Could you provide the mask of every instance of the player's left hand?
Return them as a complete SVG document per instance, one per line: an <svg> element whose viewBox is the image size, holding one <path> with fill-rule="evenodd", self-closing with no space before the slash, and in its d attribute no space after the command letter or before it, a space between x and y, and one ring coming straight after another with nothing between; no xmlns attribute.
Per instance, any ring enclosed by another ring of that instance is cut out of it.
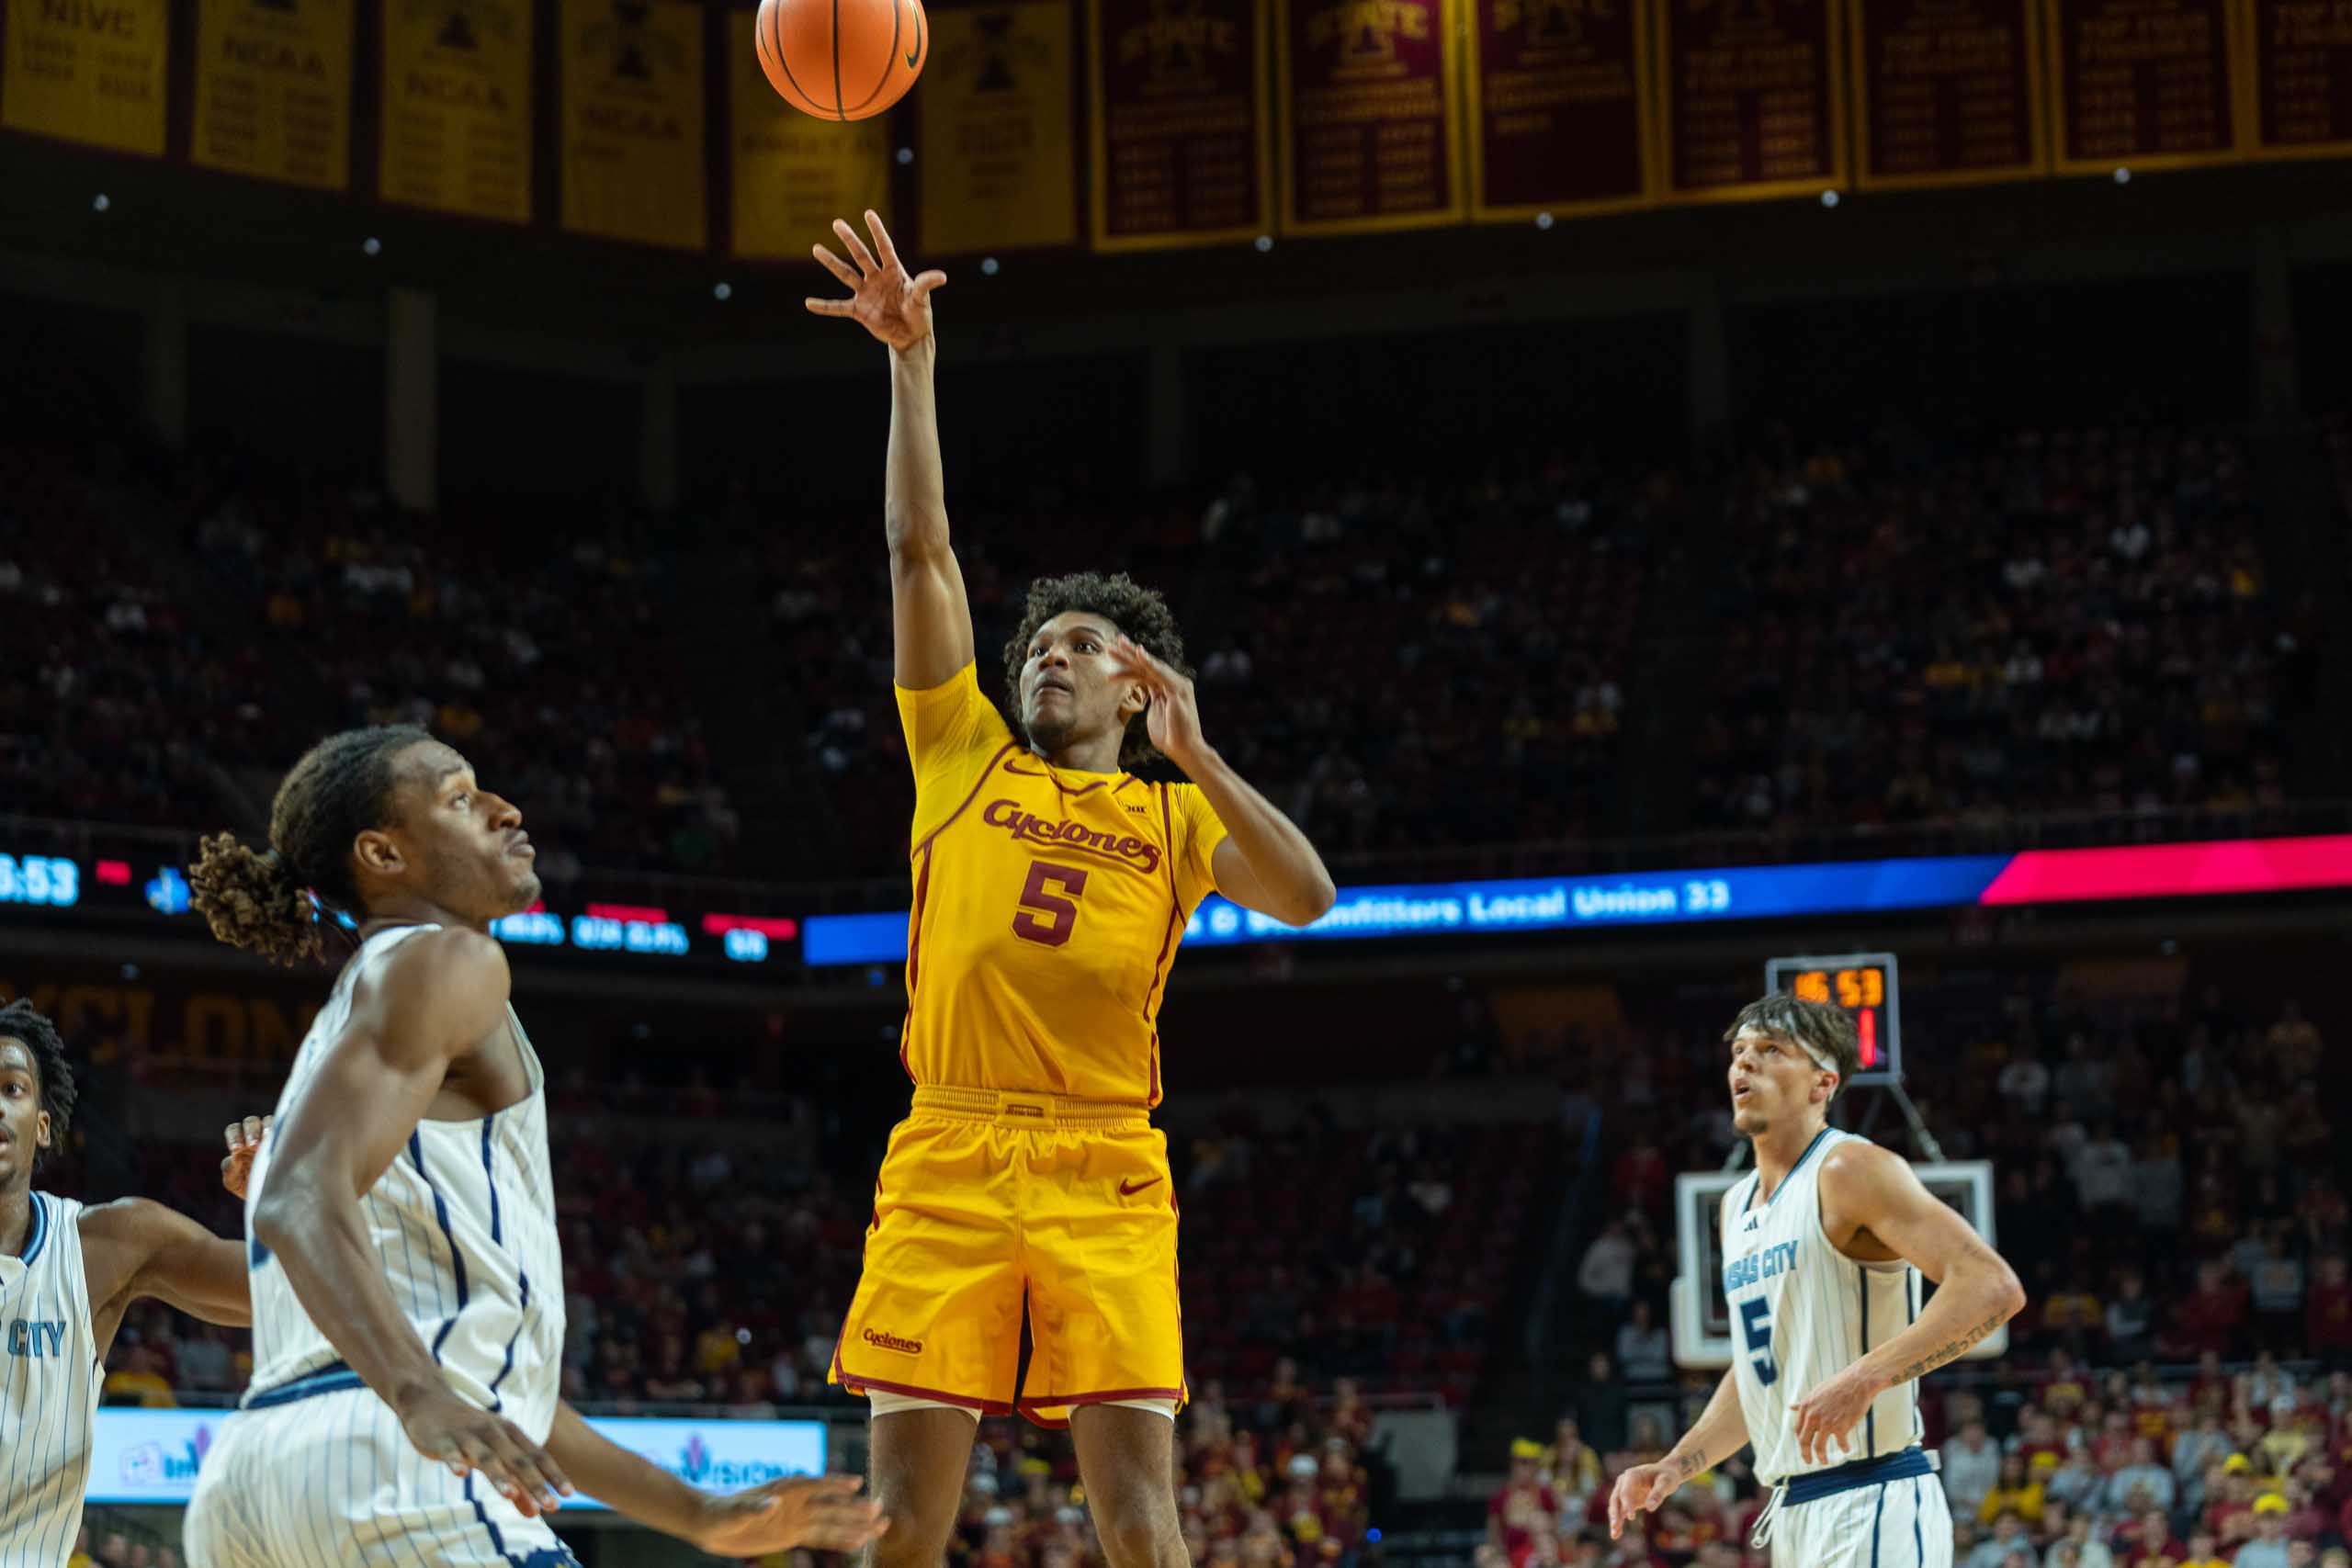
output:
<svg viewBox="0 0 2352 1568"><path fill-rule="evenodd" d="M888 1529L879 1503L856 1495L864 1483L855 1475L780 1479L737 1494L707 1495L694 1544L714 1556L740 1558L803 1547L835 1552L855 1552Z"/></svg>
<svg viewBox="0 0 2352 1568"><path fill-rule="evenodd" d="M1853 1432L1860 1426L1871 1403L1885 1390L1885 1382L1859 1361L1814 1388L1789 1408L1802 1461L1814 1465L1850 1456Z"/></svg>
<svg viewBox="0 0 2352 1568"><path fill-rule="evenodd" d="M1205 750L1193 682L1127 637L1122 634L1112 649L1119 666L1116 678L1140 683L1148 703L1146 716L1148 739L1160 753L1180 767L1186 768Z"/></svg>
<svg viewBox="0 0 2352 1568"><path fill-rule="evenodd" d="M225 1128L226 1155L221 1165L221 1178L226 1190L240 1200L245 1198L251 1168L274 1121L272 1116L248 1117Z"/></svg>

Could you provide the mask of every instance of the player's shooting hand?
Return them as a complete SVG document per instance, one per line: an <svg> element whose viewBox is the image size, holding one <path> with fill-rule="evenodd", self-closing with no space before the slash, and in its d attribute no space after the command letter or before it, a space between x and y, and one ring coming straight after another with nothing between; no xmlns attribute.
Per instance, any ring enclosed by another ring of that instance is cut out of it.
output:
<svg viewBox="0 0 2352 1568"><path fill-rule="evenodd" d="M242 1122L229 1124L224 1134L227 1151L221 1165L221 1179L227 1190L241 1201L245 1198L252 1166L274 1121L270 1116L247 1116Z"/></svg>
<svg viewBox="0 0 2352 1568"><path fill-rule="evenodd" d="M1662 1462L1632 1467L1622 1472L1612 1487L1609 1503L1609 1525L1611 1540L1621 1539L1625 1526L1634 1521L1639 1515L1660 1507L1682 1483L1673 1468Z"/></svg>
<svg viewBox="0 0 2352 1568"><path fill-rule="evenodd" d="M856 320L876 338L902 352L926 340L933 330L929 295L946 282L945 273L933 269L910 277L878 215L870 209L864 215L875 243L871 251L848 221L836 220L831 227L849 254L846 261L824 244L813 246L814 258L853 292L850 299L807 298L803 303L812 314Z"/></svg>
<svg viewBox="0 0 2352 1568"><path fill-rule="evenodd" d="M504 1418L467 1403L446 1387L423 1391L400 1412L406 1436L423 1455L447 1466L456 1476L478 1472L527 1518L560 1506L561 1498L573 1494L572 1484L542 1447Z"/></svg>
<svg viewBox="0 0 2352 1568"><path fill-rule="evenodd" d="M1858 1361L1837 1375L1815 1386L1789 1408L1802 1461L1811 1465L1846 1457L1832 1447L1851 1452L1853 1433L1861 1424L1871 1404L1884 1391L1885 1383Z"/></svg>
<svg viewBox="0 0 2352 1568"><path fill-rule="evenodd" d="M704 1521L693 1543L712 1555L733 1558L754 1556L802 1547L834 1552L855 1552L888 1527L879 1504L856 1495L863 1483L855 1476L781 1479L738 1494L707 1496L703 1507Z"/></svg>
<svg viewBox="0 0 2352 1568"><path fill-rule="evenodd" d="M1186 767L1205 750L1196 703L1193 682L1122 634L1112 650L1119 665L1115 678L1141 684L1148 703L1146 715L1148 737L1158 750L1180 767Z"/></svg>

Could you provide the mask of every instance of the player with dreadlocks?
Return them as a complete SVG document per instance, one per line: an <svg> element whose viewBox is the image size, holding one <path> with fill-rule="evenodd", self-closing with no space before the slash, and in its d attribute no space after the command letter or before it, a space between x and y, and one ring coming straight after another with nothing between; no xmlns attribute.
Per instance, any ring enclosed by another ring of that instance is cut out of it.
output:
<svg viewBox="0 0 2352 1568"><path fill-rule="evenodd" d="M910 277L876 215L866 212L873 250L846 221L833 226L849 256L814 252L853 298L807 301L812 313L854 320L889 348L893 401L884 509L893 590L895 688L916 786L903 1063L916 1087L885 1154L861 1280L836 1354L832 1380L869 1397L874 1489L892 1523L873 1562L935 1565L953 1529L978 1415L1017 1410L1041 1424L1070 1426L1090 1506L1113 1568L1185 1562L1172 1482L1173 1416L1185 1396L1175 1258L1177 1220L1164 1140L1148 1118L1160 1095L1156 1016L1182 929L1209 891L1295 926L1319 918L1334 897L1329 875L1308 840L1204 740L1180 638L1164 600L1121 576L1081 574L1036 581L1003 660L1009 720L980 691L966 586L949 540L934 401L933 270ZM1148 784L1129 771L1158 751L1191 783ZM1019 1370L1024 1314L1033 1354Z"/></svg>
<svg viewBox="0 0 2352 1568"><path fill-rule="evenodd" d="M217 937L280 962L322 956L347 917L356 942L296 1055L271 1134L255 1159L246 1208L255 1362L250 1391L207 1458L187 1520L186 1545L195 1568L557 1568L574 1560L541 1517L574 1483L622 1514L720 1555L742 1557L804 1545L854 1551L879 1524L854 1479L785 1480L724 1497L692 1487L596 1434L559 1395L565 1314L541 1066L509 1002L509 970L491 923L528 907L540 890L520 811L478 782L464 757L415 728L379 728L338 733L306 753L277 791L266 852L221 835L206 840L189 882Z"/></svg>
<svg viewBox="0 0 2352 1568"><path fill-rule="evenodd" d="M63 1568L74 1548L81 1519L106 1357L131 1302L153 1297L211 1323L239 1326L249 1320L243 1245L216 1237L195 1221L147 1199L126 1199L92 1207L33 1189L34 1175L68 1139L78 1092L62 1039L50 1019L21 998L0 1008L0 1568ZM240 1196L265 1124L257 1118L229 1128L223 1182Z"/></svg>

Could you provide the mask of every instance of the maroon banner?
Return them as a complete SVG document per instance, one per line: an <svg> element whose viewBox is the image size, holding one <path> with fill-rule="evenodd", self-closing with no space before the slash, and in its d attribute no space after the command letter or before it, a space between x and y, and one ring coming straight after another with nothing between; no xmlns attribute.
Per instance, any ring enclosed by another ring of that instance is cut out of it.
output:
<svg viewBox="0 0 2352 1568"><path fill-rule="evenodd" d="M2248 154L2270 159L2352 155L2352 14L2340 0L2250 0L2250 80L2241 86L2256 110Z"/></svg>
<svg viewBox="0 0 2352 1568"><path fill-rule="evenodd" d="M1836 0L1666 0L1659 7L1660 51L1665 69L1666 194L1674 200L1743 200L1810 194L1844 183L1846 170L1840 74L1842 50Z"/></svg>
<svg viewBox="0 0 2352 1568"><path fill-rule="evenodd" d="M1953 185L2030 177L2047 173L2041 131L2037 7L2033 0L1851 0L1859 183L1864 189Z"/></svg>
<svg viewBox="0 0 2352 1568"><path fill-rule="evenodd" d="M1464 219L1467 201L1457 172L1461 132L1454 59L1456 0L1278 0L1275 27L1283 149L1281 223L1285 232L1300 234L1370 231L1437 225Z"/></svg>
<svg viewBox="0 0 2352 1568"><path fill-rule="evenodd" d="M2231 161L2237 156L2233 102L2233 38L2228 0L2053 0L2051 86L2055 134L2053 166L2062 173L2109 172L2118 167L2163 168Z"/></svg>
<svg viewBox="0 0 2352 1568"><path fill-rule="evenodd" d="M1090 65L1091 102L1092 244L1099 251L1159 248L1250 239L1272 231L1272 131L1267 81L1265 14L1258 0L1196 0L1176 8L1160 0L1090 0Z"/></svg>
<svg viewBox="0 0 2352 1568"><path fill-rule="evenodd" d="M1519 220L1544 211L1594 213L1651 205L1656 199L1651 154L1655 109L1647 17L1638 0L1472 0L1468 82L1473 217L1482 220Z"/></svg>

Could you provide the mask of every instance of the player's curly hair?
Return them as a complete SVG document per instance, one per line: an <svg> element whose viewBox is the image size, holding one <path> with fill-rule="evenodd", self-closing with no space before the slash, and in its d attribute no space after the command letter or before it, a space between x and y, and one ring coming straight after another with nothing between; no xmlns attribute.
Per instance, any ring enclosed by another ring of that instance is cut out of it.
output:
<svg viewBox="0 0 2352 1568"><path fill-rule="evenodd" d="M1084 572L1035 580L1029 587L1023 620L1003 652L1008 722L1024 746L1030 744L1022 710L1020 682L1030 645L1045 623L1066 612L1081 611L1102 615L1146 650L1188 678L1194 672L1184 660L1183 641L1173 615L1160 592L1140 586L1126 575ZM1133 771L1158 757L1145 725L1131 719L1123 740L1120 765Z"/></svg>
<svg viewBox="0 0 2352 1568"><path fill-rule="evenodd" d="M51 1154L64 1145L79 1093L62 1038L51 1021L21 998L0 1008L0 1035L20 1041L30 1050L38 1074L40 1109L51 1118L51 1145L47 1151L35 1147L30 1168L37 1173Z"/></svg>
<svg viewBox="0 0 2352 1568"><path fill-rule="evenodd" d="M389 825L392 816L392 755L432 736L413 725L351 729L330 737L306 752L282 782L272 803L268 851L256 851L224 832L200 840L200 858L188 874L195 908L204 915L216 938L277 963L291 964L302 957L324 958L332 913L365 914L352 869L351 848L358 833Z"/></svg>

